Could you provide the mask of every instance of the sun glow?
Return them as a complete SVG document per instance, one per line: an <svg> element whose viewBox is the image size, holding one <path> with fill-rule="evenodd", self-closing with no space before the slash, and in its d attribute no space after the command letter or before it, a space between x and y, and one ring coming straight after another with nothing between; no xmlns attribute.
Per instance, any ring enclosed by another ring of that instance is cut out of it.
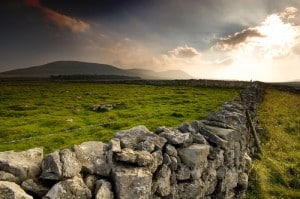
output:
<svg viewBox="0 0 300 199"><path fill-rule="evenodd" d="M297 38L297 33L293 26L289 23L284 23L280 17L279 15L273 14L268 17L257 29L264 37L260 38L255 38L254 40L263 51L266 52L265 57L266 58L274 58L286 55L288 55L289 52L293 45L293 41Z"/></svg>

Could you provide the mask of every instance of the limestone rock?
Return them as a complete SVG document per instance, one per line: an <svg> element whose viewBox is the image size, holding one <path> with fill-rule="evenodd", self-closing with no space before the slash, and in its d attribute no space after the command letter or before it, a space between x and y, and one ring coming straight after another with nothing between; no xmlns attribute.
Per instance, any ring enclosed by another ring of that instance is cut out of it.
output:
<svg viewBox="0 0 300 199"><path fill-rule="evenodd" d="M170 165L170 169L173 171L177 170L178 166L178 158L176 157L171 156L170 158L171 162Z"/></svg>
<svg viewBox="0 0 300 199"><path fill-rule="evenodd" d="M110 140L109 145L109 149L113 152L121 152L121 147L120 140L118 138L114 138Z"/></svg>
<svg viewBox="0 0 300 199"><path fill-rule="evenodd" d="M105 180L98 180L96 183L96 190L95 199L114 199L114 195L112 191L112 187L111 183Z"/></svg>
<svg viewBox="0 0 300 199"><path fill-rule="evenodd" d="M152 173L143 168L132 168L118 167L113 170L113 177L116 197L119 199L131 199L135 198L144 199L149 199L151 195L152 179Z"/></svg>
<svg viewBox="0 0 300 199"><path fill-rule="evenodd" d="M145 150L149 152L151 152L154 150L162 149L165 144L167 141L166 139L155 134L150 132L145 126L138 126L131 129L121 131L115 134L114 137L120 139L122 149L123 148L130 148L134 150L138 149L141 150Z"/></svg>
<svg viewBox="0 0 300 199"><path fill-rule="evenodd" d="M239 139L239 133L237 133L237 131L233 129L229 129L216 127L210 126L207 125L206 128L207 129L212 133L225 140L230 141L238 141Z"/></svg>
<svg viewBox="0 0 300 199"><path fill-rule="evenodd" d="M175 129L174 130L170 130L164 131L158 135L167 139L169 144L174 145L188 145L192 143L192 137L190 133L182 133L179 131Z"/></svg>
<svg viewBox="0 0 300 199"><path fill-rule="evenodd" d="M197 128L197 124L195 125L194 123L194 126L192 122L192 124L185 122L186 123L182 123L178 128L181 132L186 133L190 133L194 134L197 133L198 129Z"/></svg>
<svg viewBox="0 0 300 199"><path fill-rule="evenodd" d="M21 182L21 180L16 176L10 173L4 171L0 171L0 181L5 181L14 182L18 184L22 183Z"/></svg>
<svg viewBox="0 0 300 199"><path fill-rule="evenodd" d="M33 197L27 194L20 186L15 183L12 182L0 181L0 199L33 199Z"/></svg>
<svg viewBox="0 0 300 199"><path fill-rule="evenodd" d="M195 134L192 134L193 143L201 144L205 144L208 145L208 143L204 137L204 136L199 133Z"/></svg>
<svg viewBox="0 0 300 199"><path fill-rule="evenodd" d="M178 188L179 198L199 199L205 198L204 197L205 192L203 182L199 181L194 181L190 183L182 183L178 184Z"/></svg>
<svg viewBox="0 0 300 199"><path fill-rule="evenodd" d="M179 154L180 157L183 163L184 163L191 168L199 167L203 167L207 162L207 157L209 153L210 146L208 145L198 144L194 144L184 148L181 148L178 150Z"/></svg>
<svg viewBox="0 0 300 199"><path fill-rule="evenodd" d="M43 161L42 166L42 173L40 177L44 179L53 180L61 180L62 178L62 164L60 160L60 158L59 151L55 151L55 152L48 154Z"/></svg>
<svg viewBox="0 0 300 199"><path fill-rule="evenodd" d="M72 149L76 154L77 159L78 159L82 166L82 169L86 172L90 174L95 174L103 176L109 176L109 175L111 171L111 166L108 160L108 155L107 153L108 149L108 145L103 143L99 141L88 141L90 142L85 142L79 145L74 145Z"/></svg>
<svg viewBox="0 0 300 199"><path fill-rule="evenodd" d="M41 165L43 157L43 148L33 148L35 149L30 149L26 151L20 152L8 151L4 152L0 152L0 170L11 174L18 178L19 179L15 181L21 182L28 178L36 178L39 174L40 176L41 169Z"/></svg>
<svg viewBox="0 0 300 199"><path fill-rule="evenodd" d="M32 193L41 198L43 196L49 191L49 188L45 186L40 183L33 180L34 179L29 179L25 181L24 181L21 186L26 192Z"/></svg>
<svg viewBox="0 0 300 199"><path fill-rule="evenodd" d="M166 153L164 153L163 156L163 164L167 165L168 167L171 163L171 159L170 156Z"/></svg>
<svg viewBox="0 0 300 199"><path fill-rule="evenodd" d="M167 144L165 148L166 153L170 156L172 156L176 157L178 153L177 152L176 148L173 146L169 144Z"/></svg>
<svg viewBox="0 0 300 199"><path fill-rule="evenodd" d="M76 176L74 178L58 182L58 183L53 186L45 196L43 199L49 199L68 198L73 198L88 199L92 198L92 196L91 192L80 177Z"/></svg>
<svg viewBox="0 0 300 199"><path fill-rule="evenodd" d="M148 141L150 140L147 140L143 141L139 143L138 142L137 149L142 151L146 151L150 152L150 153L154 151L155 147L155 146L154 142Z"/></svg>
<svg viewBox="0 0 300 199"><path fill-rule="evenodd" d="M152 134L146 127L141 125L142 126L137 126L132 128L128 130L123 130L116 133L115 132L114 138L116 138L120 139L122 148L127 148L136 149L139 142L144 141L144 138L148 135Z"/></svg>
<svg viewBox="0 0 300 199"><path fill-rule="evenodd" d="M248 175L245 173L241 173L238 178L238 186L244 190L246 190L248 186Z"/></svg>
<svg viewBox="0 0 300 199"><path fill-rule="evenodd" d="M153 151L155 152L151 153L153 159L153 163L151 164L150 164L149 168L151 173L154 173L158 167L159 166L163 163L163 156L161 151L160 150L156 150L158 151Z"/></svg>
<svg viewBox="0 0 300 199"><path fill-rule="evenodd" d="M157 188L156 192L161 196L166 196L170 194L171 189L170 182L171 172L170 168L166 165L162 165L162 166L159 170L156 176L156 180L157 179L155 183L156 183Z"/></svg>
<svg viewBox="0 0 300 199"><path fill-rule="evenodd" d="M205 138L208 142L216 146L218 146L224 149L226 149L228 144L228 141L225 140L216 135L208 129L206 128L208 127L200 127L199 131Z"/></svg>
<svg viewBox="0 0 300 199"><path fill-rule="evenodd" d="M91 175L89 174L85 176L83 180L84 180L84 182L91 191L94 192L96 186L96 182L98 179L95 175Z"/></svg>
<svg viewBox="0 0 300 199"><path fill-rule="evenodd" d="M77 160L76 155L75 153L68 149L64 149L66 150L61 150L59 154L60 155L60 159L62 164L62 176L64 179L73 177L78 174L81 170L81 165L79 161Z"/></svg>
<svg viewBox="0 0 300 199"><path fill-rule="evenodd" d="M180 181L189 180L191 176L191 172L189 168L186 166L182 164L181 165L180 164L176 174L176 179Z"/></svg>
<svg viewBox="0 0 300 199"><path fill-rule="evenodd" d="M124 148L120 153L116 153L115 155L115 159L119 161L131 163L136 164L140 166L147 166L153 163L153 158L149 152L145 151L133 151L132 149L128 148Z"/></svg>

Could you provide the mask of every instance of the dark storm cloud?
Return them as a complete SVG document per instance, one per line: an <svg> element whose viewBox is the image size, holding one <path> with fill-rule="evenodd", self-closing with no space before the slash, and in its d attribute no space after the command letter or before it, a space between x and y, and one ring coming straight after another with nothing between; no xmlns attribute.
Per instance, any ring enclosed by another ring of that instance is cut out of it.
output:
<svg viewBox="0 0 300 199"><path fill-rule="evenodd" d="M238 45L244 42L249 38L258 37L265 37L255 29L249 29L251 28L244 30L240 32L238 32L225 38L221 38L218 42L216 46L222 49L225 48L225 49L229 48L233 48Z"/></svg>

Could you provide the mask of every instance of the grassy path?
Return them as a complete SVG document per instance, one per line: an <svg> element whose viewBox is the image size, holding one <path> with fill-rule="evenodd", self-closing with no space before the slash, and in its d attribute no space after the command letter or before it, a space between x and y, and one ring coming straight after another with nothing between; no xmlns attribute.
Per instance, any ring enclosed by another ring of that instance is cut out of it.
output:
<svg viewBox="0 0 300 199"><path fill-rule="evenodd" d="M263 102L258 113L258 117L262 126L265 130L265 134L261 136L263 152L261 155L261 160L255 160L253 165L251 177L252 180L248 192L248 198L253 198L273 199L271 198L294 199L300 199L300 95L293 94L271 89L267 89Z"/></svg>

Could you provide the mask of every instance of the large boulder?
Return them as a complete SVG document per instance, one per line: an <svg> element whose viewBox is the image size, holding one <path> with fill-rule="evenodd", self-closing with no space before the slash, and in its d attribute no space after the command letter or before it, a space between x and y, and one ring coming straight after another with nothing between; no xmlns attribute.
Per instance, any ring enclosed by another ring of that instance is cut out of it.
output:
<svg viewBox="0 0 300 199"><path fill-rule="evenodd" d="M86 172L90 174L95 174L103 176L109 176L111 170L111 166L108 160L108 156L107 152L109 146L106 144L99 141L88 141L90 142L85 142L79 145L74 145L72 149L76 154L77 159L78 159L82 166L82 169Z"/></svg>
<svg viewBox="0 0 300 199"><path fill-rule="evenodd" d="M114 138L116 138L120 139L122 148L126 148L137 149L137 144L145 139L148 135L152 134L145 126L141 125L140 125L127 130L123 130L118 132L114 134Z"/></svg>
<svg viewBox="0 0 300 199"><path fill-rule="evenodd" d="M59 151L55 151L55 152L48 154L45 158L42 165L42 173L40 177L44 179L53 180L58 180L62 179L62 164L60 160L60 158Z"/></svg>
<svg viewBox="0 0 300 199"><path fill-rule="evenodd" d="M0 199L33 199L33 197L27 194L20 186L15 183L12 182L0 181Z"/></svg>
<svg viewBox="0 0 300 199"><path fill-rule="evenodd" d="M44 199L49 199L68 198L73 198L88 199L92 198L92 195L90 190L85 184L81 178L77 176L74 177L74 178L58 182L58 183L53 186L45 196Z"/></svg>
<svg viewBox="0 0 300 199"><path fill-rule="evenodd" d="M76 154L69 149L64 149L66 150L56 151L46 156L46 157L43 162L42 167L42 173L41 178L45 179L54 180L60 180L74 177L75 176L81 171L81 166L80 162L76 159Z"/></svg>
<svg viewBox="0 0 300 199"><path fill-rule="evenodd" d="M209 153L210 146L209 145L199 144L194 144L187 147L178 149L179 155L181 159L184 164L191 168L202 167L203 167L206 165L207 161L207 157Z"/></svg>
<svg viewBox="0 0 300 199"><path fill-rule="evenodd" d="M26 179L29 178L35 178L39 176L41 171L41 165L43 157L43 148L34 148L26 151L20 152L8 151L4 152L0 152L0 171L4 171L5 172L10 173L14 176L8 176L6 175L7 178L13 179L13 181L16 181L20 183ZM13 178L17 176L17 179Z"/></svg>
<svg viewBox="0 0 300 199"><path fill-rule="evenodd" d="M149 199L151 195L152 179L152 173L147 170L144 168L134 168L116 167L113 171L113 178L116 197L119 199L131 199L135 198L144 199Z"/></svg>
<svg viewBox="0 0 300 199"><path fill-rule="evenodd" d="M141 125L142 126L137 126L130 129L117 132L114 136L116 138L120 139L122 149L123 148L130 148L134 150L138 149L139 150L145 150L149 152L151 152L154 150L162 149L165 144L167 141L166 139L155 134L149 131L145 126Z"/></svg>

